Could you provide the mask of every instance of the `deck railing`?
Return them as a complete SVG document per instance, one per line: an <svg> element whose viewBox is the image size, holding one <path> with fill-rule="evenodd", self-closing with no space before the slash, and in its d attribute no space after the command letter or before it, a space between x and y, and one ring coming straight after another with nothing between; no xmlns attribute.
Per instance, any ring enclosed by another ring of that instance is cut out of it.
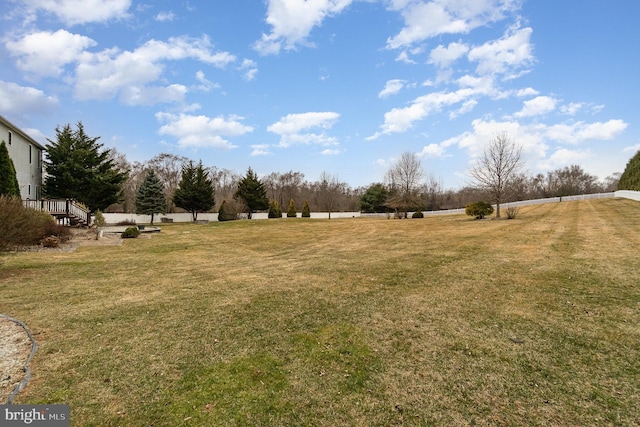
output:
<svg viewBox="0 0 640 427"><path fill-rule="evenodd" d="M58 218L68 218L70 222L78 222L88 226L91 224L91 216L90 211L82 206L72 199L43 199L41 200L24 200L23 202L25 207L49 213Z"/></svg>

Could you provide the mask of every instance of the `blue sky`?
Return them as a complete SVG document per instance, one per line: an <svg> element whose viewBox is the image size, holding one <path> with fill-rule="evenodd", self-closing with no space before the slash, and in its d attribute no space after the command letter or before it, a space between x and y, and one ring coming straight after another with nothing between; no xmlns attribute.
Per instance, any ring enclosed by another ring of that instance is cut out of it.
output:
<svg viewBox="0 0 640 427"><path fill-rule="evenodd" d="M479 152L498 133L505 132L524 149L527 173L536 174L577 163L599 178L621 171L640 147L639 30L640 2L617 0L242 0L227 1L45 0L5 0L0 26L0 113L42 143L55 138L55 126L82 121L88 134L125 154L130 161L143 161L166 151L243 174L251 166L260 176L273 172L300 171L312 182L325 170L354 187L383 181L385 173L399 155L408 150L420 156L424 169L447 188L456 189L470 182L467 173Z"/></svg>

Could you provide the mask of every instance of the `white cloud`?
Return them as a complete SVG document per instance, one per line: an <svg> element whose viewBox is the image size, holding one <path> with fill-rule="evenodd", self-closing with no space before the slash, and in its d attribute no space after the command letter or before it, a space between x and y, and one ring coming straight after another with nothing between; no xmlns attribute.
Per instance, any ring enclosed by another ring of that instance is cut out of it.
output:
<svg viewBox="0 0 640 427"><path fill-rule="evenodd" d="M212 89L219 89L220 85L207 79L203 71L200 70L196 72L196 78L200 84L197 88L202 91L207 92L208 92Z"/></svg>
<svg viewBox="0 0 640 427"><path fill-rule="evenodd" d="M439 45L430 52L429 62L441 67L447 67L460 58L468 53L469 48L466 44L453 42L446 47Z"/></svg>
<svg viewBox="0 0 640 427"><path fill-rule="evenodd" d="M475 102L467 102L474 97L483 94L488 95L492 89L483 84L476 87L464 87L455 91L449 92L435 92L416 98L410 106L402 108L395 108L384 114L385 122L380 126L382 130L365 139L373 140L385 134L406 132L412 128L414 122L419 121L434 113L441 111L443 107L451 106L460 103L465 103L458 113L462 113L469 110L475 106Z"/></svg>
<svg viewBox="0 0 640 427"><path fill-rule="evenodd" d="M478 103L478 101L474 99L470 99L470 100L465 101L459 109L454 111L450 112L449 117L450 119L454 119L461 115L467 114L468 113L472 111Z"/></svg>
<svg viewBox="0 0 640 427"><path fill-rule="evenodd" d="M567 105L563 105L560 107L560 111L564 114L569 115L574 115L585 106L584 105L583 103L574 103L572 102Z"/></svg>
<svg viewBox="0 0 640 427"><path fill-rule="evenodd" d="M582 121L568 124L558 124L548 127L546 131L546 136L551 139L562 143L577 144L590 140L612 140L625 130L629 125L621 119L613 119L606 122L602 122L586 123Z"/></svg>
<svg viewBox="0 0 640 427"><path fill-rule="evenodd" d="M571 150L564 148L559 148L552 155L538 163L537 167L542 170L552 170L579 163L594 156L590 149L582 150Z"/></svg>
<svg viewBox="0 0 640 427"><path fill-rule="evenodd" d="M59 104L57 97L47 95L39 89L21 86L15 83L2 81L0 79L0 113L4 115L21 116L37 113L47 113L53 111Z"/></svg>
<svg viewBox="0 0 640 427"><path fill-rule="evenodd" d="M299 45L309 45L307 38L314 27L320 26L325 18L338 14L351 4L353 0L268 0L267 22L272 28L271 33L262 35L261 39L254 44L254 48L262 55L278 54L282 48L288 50L294 49Z"/></svg>
<svg viewBox="0 0 640 427"><path fill-rule="evenodd" d="M256 145L251 145L252 151L250 155L251 156L264 156L272 154L270 150L269 151L270 146L267 144L254 144Z"/></svg>
<svg viewBox="0 0 640 427"><path fill-rule="evenodd" d="M539 94L539 92L531 87L526 87L528 88L521 89L517 91L516 91L515 95L518 97L522 97L535 96Z"/></svg>
<svg viewBox="0 0 640 427"><path fill-rule="evenodd" d="M550 125L541 123L525 124L515 121L500 121L476 119L472 123L472 129L459 135L440 142L439 146L446 148L455 146L468 152L471 165L480 154L485 146L499 133L506 132L515 143L522 146L529 172L534 174L595 158L590 149L568 149L561 145L567 142L576 143L591 139L608 140L614 138L627 126L622 120L611 120L606 122L563 124ZM430 149L436 151L435 146Z"/></svg>
<svg viewBox="0 0 640 427"><path fill-rule="evenodd" d="M159 130L159 134L172 136L178 139L178 145L184 148L189 147L211 147L221 149L229 149L237 147L223 137L231 137L240 136L253 131L253 127L242 124L243 117L233 115L228 117L219 116L214 118L201 115L196 116L194 115L182 114L178 115L160 112L155 115L160 122L165 123Z"/></svg>
<svg viewBox="0 0 640 427"><path fill-rule="evenodd" d="M167 86L144 86L140 87L134 86L130 86L123 88L120 94L120 99L124 104L132 106L137 105L153 105L161 103L175 102L179 102L183 101L188 90L184 85L176 84L172 84Z"/></svg>
<svg viewBox="0 0 640 427"><path fill-rule="evenodd" d="M627 153L628 152L635 153L638 151L640 151L640 143L632 146L625 147L623 150L623 152Z"/></svg>
<svg viewBox="0 0 640 427"><path fill-rule="evenodd" d="M488 42L482 45L472 48L469 52L468 59L473 62L479 62L476 70L478 74L506 74L506 78L512 78L516 75L514 70L530 65L534 61L533 50L530 40L532 32L532 28L518 28L517 26L510 29L505 36L500 39Z"/></svg>
<svg viewBox="0 0 640 427"><path fill-rule="evenodd" d="M238 70L244 72L244 76L245 80L250 81L255 79L258 73L257 63L254 60L244 59Z"/></svg>
<svg viewBox="0 0 640 427"><path fill-rule="evenodd" d="M127 94L139 92L144 92L147 85L160 79L164 70L164 62L188 59L193 59L217 67L223 67L237 59L232 55L226 52L211 53L211 44L208 38L192 39L185 37L174 37L165 41L150 40L140 47L133 51L120 51L116 49L109 49L96 53L85 52L80 58L76 71L76 81L75 94L77 98L82 100L93 99L110 99L120 94L123 101L132 104L136 98ZM164 88L158 87L152 89L157 93L167 94L166 98L158 97L157 102L175 101L176 89L175 85L170 85Z"/></svg>
<svg viewBox="0 0 640 427"><path fill-rule="evenodd" d="M331 112L310 112L298 114L290 114L282 118L277 122L269 126L266 130L280 135L279 147L288 147L292 145L303 144L307 145L312 144L327 146L334 145L338 145L338 141L333 137L327 135L323 132L317 133L307 132L313 129L327 130L331 128L340 117L339 113Z"/></svg>
<svg viewBox="0 0 640 427"><path fill-rule="evenodd" d="M57 16L57 18L68 25L83 24L95 22L104 22L115 19L122 19L128 17L128 11L131 5L131 0L111 0L107 1L101 0L21 0L33 11L43 10Z"/></svg>
<svg viewBox="0 0 640 427"><path fill-rule="evenodd" d="M396 94L404 87L405 81L397 79L387 81L384 88L378 95L379 98L385 98Z"/></svg>
<svg viewBox="0 0 640 427"><path fill-rule="evenodd" d="M160 12L156 15L155 20L159 22L169 22L175 20L176 16L173 12Z"/></svg>
<svg viewBox="0 0 640 427"><path fill-rule="evenodd" d="M555 98L547 96L538 96L530 100L528 100L523 103L524 105L521 111L515 113L514 116L518 118L536 116L545 114L554 111L556 107L557 101Z"/></svg>
<svg viewBox="0 0 640 427"><path fill-rule="evenodd" d="M62 74L64 65L76 62L84 50L97 44L94 40L88 37L71 33L62 29L52 33L45 31L32 33L15 40L6 41L6 46L11 55L17 57L17 66L22 70L39 76L58 76Z"/></svg>
<svg viewBox="0 0 640 427"><path fill-rule="evenodd" d="M438 144L434 144L432 143L427 146L423 147L422 151L416 155L421 158L423 157L430 158L439 158L444 156L445 150L443 146Z"/></svg>
<svg viewBox="0 0 640 427"><path fill-rule="evenodd" d="M393 49L404 47L444 34L465 34L476 28L492 22L496 22L503 19L507 12L515 10L519 7L520 0L476 0L472 1L444 0L420 1L398 0L392 0L389 6L391 10L399 11L404 18L405 26L397 35L387 40L387 47Z"/></svg>
<svg viewBox="0 0 640 427"><path fill-rule="evenodd" d="M339 149L324 149L321 154L329 156L330 155L337 155L343 152Z"/></svg>
<svg viewBox="0 0 640 427"><path fill-rule="evenodd" d="M408 64L416 64L416 61L412 60L409 56L408 52L407 51L403 51L399 53L395 59L395 61L400 62L402 62Z"/></svg>

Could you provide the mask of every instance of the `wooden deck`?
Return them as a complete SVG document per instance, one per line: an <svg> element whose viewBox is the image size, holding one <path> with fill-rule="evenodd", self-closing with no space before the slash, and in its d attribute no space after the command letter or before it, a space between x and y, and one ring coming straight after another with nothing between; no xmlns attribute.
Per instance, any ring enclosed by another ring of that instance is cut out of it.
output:
<svg viewBox="0 0 640 427"><path fill-rule="evenodd" d="M89 210L82 206L74 200L70 199L43 199L41 200L24 200L23 202L25 207L49 213L57 219L68 221L69 225L74 225L91 226L91 215Z"/></svg>

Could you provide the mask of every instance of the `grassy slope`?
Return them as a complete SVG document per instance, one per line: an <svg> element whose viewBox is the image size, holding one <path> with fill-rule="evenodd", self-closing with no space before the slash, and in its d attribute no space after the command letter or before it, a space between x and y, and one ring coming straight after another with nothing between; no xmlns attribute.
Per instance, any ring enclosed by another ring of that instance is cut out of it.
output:
<svg viewBox="0 0 640 427"><path fill-rule="evenodd" d="M369 219L248 221L202 225L171 225L150 239L127 240L122 247L85 247L73 253L23 253L6 256L0 275L0 311L26 321L41 346L32 364L34 379L17 400L27 403L70 403L73 425L473 425L637 425L640 421L640 210L637 202L613 199L543 205L526 208L515 221L474 221L462 216L404 220Z"/></svg>

